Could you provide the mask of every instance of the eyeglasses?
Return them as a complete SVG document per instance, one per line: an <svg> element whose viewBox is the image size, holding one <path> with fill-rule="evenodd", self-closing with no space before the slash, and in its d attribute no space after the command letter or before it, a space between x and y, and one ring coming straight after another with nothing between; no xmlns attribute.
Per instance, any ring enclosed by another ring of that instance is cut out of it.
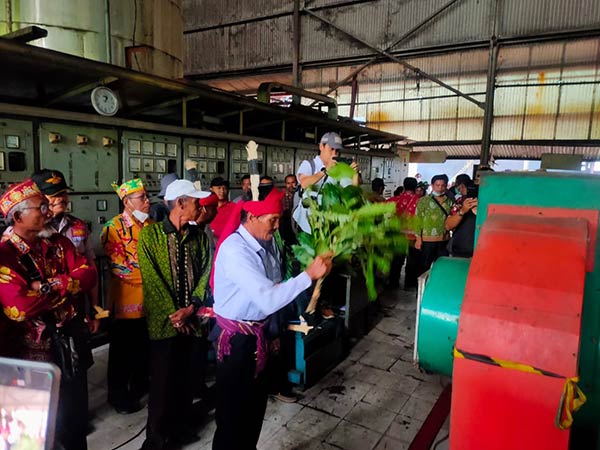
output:
<svg viewBox="0 0 600 450"><path fill-rule="evenodd" d="M41 214L45 215L48 214L49 210L49 205L46 203L42 204L42 205L34 207L26 207L22 209L37 209L39 210Z"/></svg>
<svg viewBox="0 0 600 450"><path fill-rule="evenodd" d="M149 199L147 195L145 194L138 196L128 196L129 199L140 200L143 202L149 201Z"/></svg>

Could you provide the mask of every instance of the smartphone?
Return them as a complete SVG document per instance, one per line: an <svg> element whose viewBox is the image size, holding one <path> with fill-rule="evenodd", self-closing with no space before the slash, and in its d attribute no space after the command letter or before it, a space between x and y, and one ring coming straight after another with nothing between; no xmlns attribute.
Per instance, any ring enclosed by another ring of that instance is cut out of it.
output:
<svg viewBox="0 0 600 450"><path fill-rule="evenodd" d="M0 357L0 445L2 439L11 443L11 448L32 448L50 450L54 449L54 435L60 383L60 370L53 364L49 363L5 358Z"/></svg>
<svg viewBox="0 0 600 450"><path fill-rule="evenodd" d="M477 198L478 196L478 186L469 186L468 188L467 186L467 191L466 198Z"/></svg>
<svg viewBox="0 0 600 450"><path fill-rule="evenodd" d="M353 159L351 158L347 158L339 156L336 156L332 158L337 162L344 163L350 165L353 161Z"/></svg>

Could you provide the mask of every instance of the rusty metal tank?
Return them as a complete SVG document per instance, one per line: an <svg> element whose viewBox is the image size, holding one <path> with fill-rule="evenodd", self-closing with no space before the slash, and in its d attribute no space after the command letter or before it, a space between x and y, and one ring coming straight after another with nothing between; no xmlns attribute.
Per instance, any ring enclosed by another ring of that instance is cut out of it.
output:
<svg viewBox="0 0 600 450"><path fill-rule="evenodd" d="M55 0L41 2L37 0L0 0L0 35L32 25L42 27L48 31L48 37L30 42L31 44L87 58L110 63L170 78L181 78L183 74L182 56L183 52L183 33L182 0Z"/></svg>

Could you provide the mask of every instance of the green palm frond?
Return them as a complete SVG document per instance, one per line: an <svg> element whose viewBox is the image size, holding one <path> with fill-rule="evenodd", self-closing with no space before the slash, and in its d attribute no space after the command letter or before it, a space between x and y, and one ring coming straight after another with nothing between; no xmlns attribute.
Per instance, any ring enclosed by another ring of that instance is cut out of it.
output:
<svg viewBox="0 0 600 450"><path fill-rule="evenodd" d="M361 188L354 186L342 187L332 182L324 185L319 195L321 199L320 205L316 198L305 199L303 203L311 209L308 218L312 231L311 235L301 232L298 236L298 245L294 246L294 253L302 265L306 266L317 255L330 251L334 253L334 262L339 265L352 262L361 267L369 297L374 300L377 295L375 284L375 272L388 273L394 256L407 253L408 243L402 232L410 226L398 217L394 203L370 203L366 201ZM329 175L336 179L351 178L354 172L349 166L339 163L329 170Z"/></svg>

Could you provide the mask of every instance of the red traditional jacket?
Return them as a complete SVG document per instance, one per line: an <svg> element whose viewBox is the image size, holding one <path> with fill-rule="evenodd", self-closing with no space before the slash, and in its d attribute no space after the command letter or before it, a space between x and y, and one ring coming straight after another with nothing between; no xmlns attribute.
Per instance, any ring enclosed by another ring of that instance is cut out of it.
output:
<svg viewBox="0 0 600 450"><path fill-rule="evenodd" d="M31 246L14 233L10 238L0 244L0 302L4 314L15 326L3 328L10 330L11 336L0 336L0 340L14 338L15 333L21 334L20 340L24 347L23 351L19 356L26 358L45 359L49 356L49 337L43 333L45 325L41 318L42 313L52 311L52 316L59 325L73 318L76 313L74 300L84 298L75 294L88 291L96 284L97 276L95 268L89 266L86 258L78 253L69 239L59 234L55 234L48 238L38 238ZM23 261L30 255L40 279L50 283L55 287L48 295L31 289L31 278L27 268L32 266Z"/></svg>

